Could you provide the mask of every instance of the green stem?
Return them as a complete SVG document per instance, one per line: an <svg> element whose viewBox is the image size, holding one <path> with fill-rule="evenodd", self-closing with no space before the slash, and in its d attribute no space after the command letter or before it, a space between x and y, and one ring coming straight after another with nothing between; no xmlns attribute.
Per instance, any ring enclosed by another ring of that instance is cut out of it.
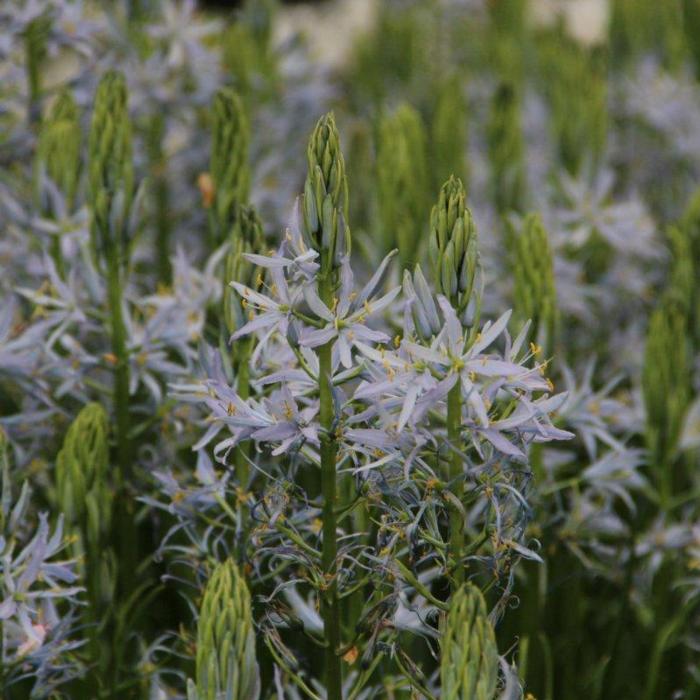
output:
<svg viewBox="0 0 700 700"><path fill-rule="evenodd" d="M340 647L340 619L341 615L335 568L337 554L336 527L336 504L337 494L336 471L337 444L333 434L335 414L332 391L332 356L333 340L318 349L321 440L320 452L321 460L321 487L323 502L322 514L323 522L322 564L327 587L321 598L321 611L324 624L324 634L326 643L325 656L325 665L327 700L342 700L342 674L340 660L337 651ZM333 289L328 273L322 273L319 283L319 294L323 302L330 308L332 304ZM326 261L322 259L321 270L327 270Z"/></svg>
<svg viewBox="0 0 700 700"><path fill-rule="evenodd" d="M107 255L108 299L110 315L112 351L115 360L114 377L114 407L116 423L117 456L120 472L120 478L123 485L128 483L131 475L129 435L129 369L125 327L122 308L122 278L119 257L114 250Z"/></svg>
<svg viewBox="0 0 700 700"><path fill-rule="evenodd" d="M462 463L460 451L461 416L461 385L459 381L448 392L447 418L447 437L451 447L449 467L449 474L450 488L457 499L462 503L464 492L464 481L462 477ZM451 559L455 567L453 574L453 592L464 582L464 569L460 562L463 555L464 543L464 525L460 511L454 506L450 506L450 513L449 550Z"/></svg>
<svg viewBox="0 0 700 700"><path fill-rule="evenodd" d="M116 452L118 468L117 483L119 498L116 509L116 525L112 533L118 553L119 567L117 575L117 605L128 600L135 583L135 575L138 559L138 539L134 511L134 503L129 491L132 474L132 468L129 430L130 426L129 405L129 371L126 328L124 322L122 304L122 275L120 256L114 248L106 254L108 297L112 350L115 359L114 376L114 393L113 398L116 428ZM113 687L117 687L122 671L120 660L123 655L118 634L114 634L112 642L112 657L114 665ZM117 698L116 690L111 697Z"/></svg>
<svg viewBox="0 0 700 700"><path fill-rule="evenodd" d="M240 349L240 353L234 358L237 381L236 386L238 395L243 402L246 402L250 396L250 370L249 363L251 352L251 341L247 338L239 341L237 344ZM242 489L247 489L250 476L249 461L249 445L243 444L238 446L235 455L235 465L237 478Z"/></svg>
<svg viewBox="0 0 700 700"><path fill-rule="evenodd" d="M156 234L156 247L158 276L159 282L166 285L170 284L172 275L170 260L170 231L169 208L169 193L166 175L166 162L163 150L163 141L165 129L165 121L161 113L154 115L152 120L148 146L151 163L151 170L154 183L153 187L154 199L154 222Z"/></svg>

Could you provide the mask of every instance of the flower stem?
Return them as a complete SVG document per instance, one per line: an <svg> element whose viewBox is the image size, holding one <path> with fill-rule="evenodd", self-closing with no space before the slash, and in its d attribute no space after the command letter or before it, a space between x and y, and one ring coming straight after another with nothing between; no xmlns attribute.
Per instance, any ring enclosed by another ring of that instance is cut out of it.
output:
<svg viewBox="0 0 700 700"><path fill-rule="evenodd" d="M451 485L451 490L460 503L463 499L464 483L462 476L462 461L460 451L461 413L461 385L459 381L448 392L447 419L447 437L451 447L449 467L449 478ZM460 561L463 554L464 544L464 525L461 512L452 504L450 508L449 539L449 547L450 557L455 567L453 574L453 591L457 590L464 581L464 571Z"/></svg>
<svg viewBox="0 0 700 700"><path fill-rule="evenodd" d="M321 486L323 501L322 515L323 523L322 564L327 586L321 597L321 611L324 624L324 634L326 643L325 656L325 665L327 700L342 700L342 680L340 660L337 651L340 647L340 608L335 573L335 564L337 555L336 526L336 500L337 496L336 469L337 445L334 435L334 410L332 390L332 354L333 340L318 349L321 440L320 452L321 460ZM331 307L333 293L330 276L322 273L319 283L319 295L326 305ZM322 261L322 269L326 269Z"/></svg>
<svg viewBox="0 0 700 700"><path fill-rule="evenodd" d="M126 341L126 332L122 310L122 278L119 257L114 250L107 255L108 299L110 315L112 351L115 360L114 377L114 407L116 423L117 457L122 483L128 483L131 472L129 436L129 368Z"/></svg>
<svg viewBox="0 0 700 700"><path fill-rule="evenodd" d="M250 369L249 365L251 352L251 344L248 337L238 341L237 345L240 351L234 358L236 369L236 375L237 381L236 386L238 395L243 402L247 401L250 395ZM248 459L249 455L249 446L245 443L238 446L235 455L236 476L242 489L247 489L249 485L250 472Z"/></svg>

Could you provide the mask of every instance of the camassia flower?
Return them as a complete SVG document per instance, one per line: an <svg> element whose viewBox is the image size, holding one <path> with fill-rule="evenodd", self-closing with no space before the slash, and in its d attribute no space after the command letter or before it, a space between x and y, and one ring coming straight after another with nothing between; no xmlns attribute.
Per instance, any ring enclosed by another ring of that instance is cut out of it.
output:
<svg viewBox="0 0 700 700"><path fill-rule="evenodd" d="M315 348L336 339L334 351L338 353L342 365L348 370L352 365L352 348L360 343L382 343L390 340L386 333L370 328L366 322L370 316L379 314L389 306L399 293L400 288L396 288L378 298L373 298L391 258L396 253L392 252L383 261L367 284L358 292L354 291L354 278L348 257L342 259L340 267L340 285L332 307L328 307L320 298L314 285L309 282L290 286L284 270L293 266L293 261L280 255L268 258L257 255L246 255L249 260L262 267L267 267L272 281L269 296L233 281L231 285L241 296L246 306L251 307L249 322L232 335L232 340L263 330L276 330L287 336L290 318L295 317L300 321L301 331L294 331L301 346ZM312 312L311 318L301 310L307 307Z"/></svg>

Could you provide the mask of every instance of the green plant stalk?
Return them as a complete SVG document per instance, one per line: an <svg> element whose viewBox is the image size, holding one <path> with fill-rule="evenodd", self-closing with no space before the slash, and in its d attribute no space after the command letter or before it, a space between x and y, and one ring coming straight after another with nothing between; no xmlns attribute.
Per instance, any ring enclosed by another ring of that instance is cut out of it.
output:
<svg viewBox="0 0 700 700"><path fill-rule="evenodd" d="M133 501L129 496L128 490L132 475L131 452L129 438L130 417L129 412L129 369L125 326L122 311L122 275L119 256L115 249L107 250L107 280L111 330L112 351L116 361L114 372L114 394L113 398L116 428L116 451L118 468L117 487L119 496L116 515L116 526L111 535L116 538L115 547L118 552L120 566L117 575L118 601L127 601L134 588L135 576L138 560L138 536L133 510ZM116 686L123 670L119 661L123 653L119 634L114 634L112 642L112 659L114 666L113 685Z"/></svg>
<svg viewBox="0 0 700 700"><path fill-rule="evenodd" d="M129 482L131 474L129 435L129 369L125 327L122 310L122 277L119 256L116 250L108 250L107 259L107 270L108 300L110 316L112 352L115 361L114 374L114 407L116 422L117 459L120 473L120 480L122 487Z"/></svg>
<svg viewBox="0 0 700 700"><path fill-rule="evenodd" d="M463 501L464 485L462 477L462 466L459 445L461 429L461 384L458 380L448 393L447 418L447 437L452 449L451 450L449 465L449 476L452 492L459 501ZM464 544L464 525L461 514L455 506L451 506L449 521L449 553L455 567L453 574L452 587L453 592L457 590L464 581L464 569L459 563L463 554Z"/></svg>
<svg viewBox="0 0 700 700"><path fill-rule="evenodd" d="M236 386L238 395L243 402L247 401L250 396L250 370L249 363L251 352L251 343L249 338L245 338L237 342L240 347L240 352L235 359L237 369L236 372L237 382ZM249 462L249 445L244 443L238 446L235 455L235 466L236 474L241 488L246 489L249 484L250 475Z"/></svg>
<svg viewBox="0 0 700 700"><path fill-rule="evenodd" d="M154 221L156 233L156 240L158 279L162 284L170 284L172 275L170 260L169 192L167 179L165 175L166 164L163 143L165 124L162 114L158 113L152 119L148 142L149 155L153 180L154 208Z"/></svg>
<svg viewBox="0 0 700 700"><path fill-rule="evenodd" d="M319 367L320 422L322 428L320 452L321 460L321 487L323 502L322 514L323 522L322 564L327 586L321 597L321 612L324 625L324 635L326 643L325 656L325 672L327 700L342 700L342 675L340 659L337 652L340 647L340 606L334 569L337 552L336 529L336 507L337 493L336 470L337 445L333 432L334 411L332 389L332 356L333 340L318 349ZM322 251L321 274L319 282L319 297L331 309L333 292L329 266L325 259L329 253Z"/></svg>

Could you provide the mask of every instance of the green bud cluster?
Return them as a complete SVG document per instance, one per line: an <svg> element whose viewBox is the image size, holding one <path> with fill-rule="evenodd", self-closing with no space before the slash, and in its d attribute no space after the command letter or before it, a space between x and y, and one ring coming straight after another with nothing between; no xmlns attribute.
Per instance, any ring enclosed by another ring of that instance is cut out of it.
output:
<svg viewBox="0 0 700 700"><path fill-rule="evenodd" d="M120 72L109 71L102 78L97 89L89 139L89 193L92 212L91 231L93 246L99 258L108 259L115 256L124 264L131 240L132 227L130 217L134 194L134 174L132 158L132 141L131 126L128 111L128 96L125 78Z"/></svg>
<svg viewBox="0 0 700 700"><path fill-rule="evenodd" d="M459 74L453 74L442 81L439 87L431 126L433 185L437 189L451 174L461 178L468 187L468 168L466 157L468 135L467 130L467 107L462 78Z"/></svg>
<svg viewBox="0 0 700 700"><path fill-rule="evenodd" d="M47 54L47 43L52 21L49 12L43 12L28 23L24 31L25 64L26 68L30 103L30 119L37 122L40 118L40 110L38 101L41 95L41 84L42 66Z"/></svg>
<svg viewBox="0 0 700 700"><path fill-rule="evenodd" d="M441 644L441 699L446 700L493 700L497 688L499 661L494 629L488 618L485 600L480 590L471 583L466 583L454 594L450 602L450 609L443 624Z"/></svg>
<svg viewBox="0 0 700 700"><path fill-rule="evenodd" d="M425 131L420 115L411 105L403 104L391 115L384 116L379 123L377 155L377 201L383 244L383 253L397 248L403 265L416 262L420 253L422 234L427 211L426 196L428 189L428 172Z"/></svg>
<svg viewBox="0 0 700 700"><path fill-rule="evenodd" d="M521 125L520 102L516 91L512 85L504 83L499 86L492 100L487 132L488 149L491 169L491 189L493 200L497 209L502 215L512 211L519 212L523 210L525 201L525 175L523 138Z"/></svg>
<svg viewBox="0 0 700 700"><path fill-rule="evenodd" d="M466 194L461 180L451 177L441 188L437 204L433 207L430 219L429 252L433 270L433 277L436 290L445 296L459 313L466 316L465 321L471 325L480 303L477 284L480 268L476 227L471 212L466 205Z"/></svg>
<svg viewBox="0 0 700 700"><path fill-rule="evenodd" d="M539 47L541 78L545 95L551 107L551 130L563 165L572 174L578 174L583 166L595 166L600 163L605 149L608 125L607 96L607 62L603 50L576 45L561 29L537 43Z"/></svg>
<svg viewBox="0 0 700 700"><path fill-rule="evenodd" d="M83 408L68 429L64 441L63 446L56 459L56 483L58 502L68 524L77 525L87 524L87 532L92 534L91 539L98 540L98 533L109 527L111 504L110 490L106 482L109 462L108 425L108 417L103 407L97 403L90 403Z"/></svg>
<svg viewBox="0 0 700 700"><path fill-rule="evenodd" d="M70 91L65 90L57 98L47 118L41 126L37 151L37 161L38 169L44 172L64 195L69 212L73 206L79 181L81 162L81 142L82 134L80 125L78 108Z"/></svg>
<svg viewBox="0 0 700 700"><path fill-rule="evenodd" d="M349 253L351 241L349 231L346 227L348 208L348 188L344 160L340 147L340 141L333 114L329 113L320 118L311 136L307 149L307 170L302 207L303 216L302 229L304 239L307 245L321 254L322 260L326 261L326 269L321 271L325 274L337 266L341 257Z"/></svg>
<svg viewBox="0 0 700 700"><path fill-rule="evenodd" d="M250 184L249 147L250 139L250 127L243 103L240 97L231 89L221 89L216 94L213 101L213 127L210 162L210 172L214 187L213 208L216 244L221 244L230 236L236 221L238 208L247 202Z"/></svg>
<svg viewBox="0 0 700 700"><path fill-rule="evenodd" d="M661 493L667 497L671 496L673 476L671 472L671 462L675 456L685 416L690 400L690 386L691 368L687 342L687 319L681 306L670 296L666 296L651 316L646 343L642 376L642 385L646 410L646 438L652 469L656 470Z"/></svg>
<svg viewBox="0 0 700 700"><path fill-rule="evenodd" d="M230 288L229 283L234 281L252 288L257 288L260 268L244 258L246 254L262 254L264 245L264 237L261 223L253 207L242 207L239 213L230 240L230 248L225 262L224 279L223 311L227 332L231 334L246 322L239 295Z"/></svg>
<svg viewBox="0 0 700 700"><path fill-rule="evenodd" d="M518 323L532 322L531 337L543 347L547 356L551 356L558 322L558 313L553 268L553 259L547 233L538 214L530 214L524 219L521 232L513 237L514 255L514 280L513 301L516 319Z"/></svg>
<svg viewBox="0 0 700 700"><path fill-rule="evenodd" d="M246 584L232 559L217 565L205 588L197 630L196 669L196 686L198 700L219 700L225 698L232 700L256 700L259 695L259 675L255 649L255 637L252 615L250 594Z"/></svg>
<svg viewBox="0 0 700 700"><path fill-rule="evenodd" d="M233 86L241 95L247 95L254 89L264 88L274 76L274 57L270 50L273 20L278 4L276 0L248 0L237 20L228 27L223 35L223 59L224 65L230 74Z"/></svg>

